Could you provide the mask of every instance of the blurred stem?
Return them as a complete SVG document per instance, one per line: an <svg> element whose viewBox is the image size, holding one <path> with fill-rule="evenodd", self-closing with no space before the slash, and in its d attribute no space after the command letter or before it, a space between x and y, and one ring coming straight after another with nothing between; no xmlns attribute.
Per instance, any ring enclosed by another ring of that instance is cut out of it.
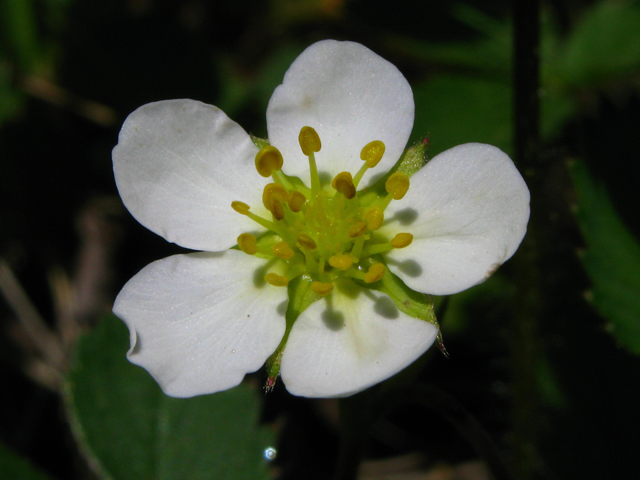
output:
<svg viewBox="0 0 640 480"><path fill-rule="evenodd" d="M512 459L517 480L528 480L534 477L537 460L537 419L538 401L537 368L539 301L539 276L537 266L538 250L537 246L538 224L537 217L542 214L537 208L540 179L539 163L540 153L539 124L539 37L540 5L539 0L517 1L513 1L514 26L514 134L515 160L530 189L532 201L532 211L527 234L514 259L515 279L517 290L514 308L514 318L510 335L512 362Z"/></svg>
<svg viewBox="0 0 640 480"><path fill-rule="evenodd" d="M479 456L487 465L494 480L513 480L503 460L500 452L490 436L476 419L454 398L435 386L422 384L415 384L407 387L392 390L380 398L377 411L384 415L390 411L408 403L415 403L426 407L449 421L463 438L469 443Z"/></svg>
<svg viewBox="0 0 640 480"><path fill-rule="evenodd" d="M371 388L352 396L339 399L339 405L341 436L341 441L336 472L334 480L356 480L361 459L371 423L372 415L372 390Z"/></svg>

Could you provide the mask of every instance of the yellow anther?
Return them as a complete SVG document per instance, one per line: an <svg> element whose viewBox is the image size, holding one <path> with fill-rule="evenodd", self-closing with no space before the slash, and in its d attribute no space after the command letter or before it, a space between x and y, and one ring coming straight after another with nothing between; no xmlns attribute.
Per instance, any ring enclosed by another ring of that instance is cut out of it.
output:
<svg viewBox="0 0 640 480"><path fill-rule="evenodd" d="M249 212L250 208L246 203L238 201L233 201L231 204L232 208L237 212L241 214L245 215Z"/></svg>
<svg viewBox="0 0 640 480"><path fill-rule="evenodd" d="M349 254L337 254L330 257L328 263L333 267L340 270L346 270L352 266L353 260Z"/></svg>
<svg viewBox="0 0 640 480"><path fill-rule="evenodd" d="M359 157L366 162L368 168L373 168L378 164L385 152L385 145L382 141L376 140L371 142L364 146Z"/></svg>
<svg viewBox="0 0 640 480"><path fill-rule="evenodd" d="M314 250L318 247L317 246L315 242L309 235L305 234L300 234L297 238L298 243L303 247L308 249L310 250Z"/></svg>
<svg viewBox="0 0 640 480"><path fill-rule="evenodd" d="M395 248L404 248L408 246L412 243L413 239L413 235L409 233L398 233L390 242L391 246Z"/></svg>
<svg viewBox="0 0 640 480"><path fill-rule="evenodd" d="M367 273L365 273L364 278L365 283L372 283L377 281L381 279L385 275L386 267L381 262L376 264L372 265L369 269Z"/></svg>
<svg viewBox="0 0 640 480"><path fill-rule="evenodd" d="M399 200L403 198L407 192L410 184L409 179L406 174L400 172L396 172L387 179L385 184L385 188L387 192L391 195L394 200Z"/></svg>
<svg viewBox="0 0 640 480"><path fill-rule="evenodd" d="M274 255L281 259L288 260L294 256L294 252L291 248L287 243L282 241L277 243L273 245L273 251Z"/></svg>
<svg viewBox="0 0 640 480"><path fill-rule="evenodd" d="M331 283L326 283L317 281L313 281L310 287L312 291L321 296L328 296L333 290L335 286Z"/></svg>
<svg viewBox="0 0 640 480"><path fill-rule="evenodd" d="M366 222L362 221L359 221L351 226L349 229L348 233L351 238L354 238L359 236L363 234L366 230L367 226Z"/></svg>
<svg viewBox="0 0 640 480"><path fill-rule="evenodd" d="M308 156L313 153L321 151L321 142L319 137L316 131L312 127L306 126L301 129L299 136L299 142L304 155Z"/></svg>
<svg viewBox="0 0 640 480"><path fill-rule="evenodd" d="M264 276L264 280L268 283L274 286L283 287L287 286L289 282L289 281L286 277L273 273L269 273Z"/></svg>
<svg viewBox="0 0 640 480"><path fill-rule="evenodd" d="M366 210L363 216L363 219L366 223L367 228L373 231L377 230L381 227L384 220L384 214L382 210L377 206L373 206Z"/></svg>
<svg viewBox="0 0 640 480"><path fill-rule="evenodd" d="M248 233L244 233L237 237L237 242L239 247L243 252L251 255L255 254L258 250L256 242L258 241L255 236Z"/></svg>
<svg viewBox="0 0 640 480"><path fill-rule="evenodd" d="M289 195L287 201L289 207L293 212L297 212L301 211L301 210L304 205L306 201L306 197L301 192L293 190Z"/></svg>
<svg viewBox="0 0 640 480"><path fill-rule="evenodd" d="M272 213L277 220L282 220L284 217L284 204L287 200L288 194L283 186L275 183L271 183L266 185L263 191L263 198L262 198L264 206Z"/></svg>
<svg viewBox="0 0 640 480"><path fill-rule="evenodd" d="M255 165L259 174L264 177L268 177L272 175L274 171L281 170L283 163L283 158L281 153L275 146L267 145L260 150L256 155L255 160Z"/></svg>
<svg viewBox="0 0 640 480"><path fill-rule="evenodd" d="M356 191L351 174L348 172L342 172L335 177L332 182L332 187L336 190L344 195L347 199L351 199L355 197Z"/></svg>

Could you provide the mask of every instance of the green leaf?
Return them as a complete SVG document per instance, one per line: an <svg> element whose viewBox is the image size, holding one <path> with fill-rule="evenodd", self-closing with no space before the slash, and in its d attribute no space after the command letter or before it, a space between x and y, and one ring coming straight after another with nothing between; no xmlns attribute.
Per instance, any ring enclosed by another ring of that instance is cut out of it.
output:
<svg viewBox="0 0 640 480"><path fill-rule="evenodd" d="M640 354L640 245L626 227L616 212L604 186L592 178L583 162L577 161L572 164L570 169L576 192L578 205L577 215L587 246L586 250L581 259L593 285L592 301L598 312L610 322L609 329L621 345L636 354Z"/></svg>
<svg viewBox="0 0 640 480"><path fill-rule="evenodd" d="M562 71L565 82L575 86L587 87L609 78L640 72L640 10L636 2L624 2L602 1L585 12L567 42L558 66Z"/></svg>
<svg viewBox="0 0 640 480"><path fill-rule="evenodd" d="M25 459L12 452L0 443L0 472L4 480L47 480L49 477L40 472L36 469Z"/></svg>
<svg viewBox="0 0 640 480"><path fill-rule="evenodd" d="M13 87L10 80L11 72L10 66L8 62L7 63L1 51L0 54L0 126L9 121L19 113L24 103L24 96Z"/></svg>
<svg viewBox="0 0 640 480"><path fill-rule="evenodd" d="M397 37L389 36L389 43L402 55L416 58L417 62L424 63L436 64L458 70L473 71L496 78L508 78L510 74L512 55L512 28L510 23L495 19L470 6L462 4L457 4L453 6L457 19L481 33L481 38L471 42L448 42L444 43L428 42L412 39L402 36Z"/></svg>
<svg viewBox="0 0 640 480"><path fill-rule="evenodd" d="M29 72L33 71L39 57L39 42L37 36L36 17L33 4L31 0L3 0L0 4L0 25L2 26L3 36L7 42L8 54L15 59L16 63L21 69Z"/></svg>
<svg viewBox="0 0 640 480"><path fill-rule="evenodd" d="M440 75L415 86L414 91L416 106L416 116L413 135L428 136L430 141L430 154L434 155L454 146L469 142L479 142L494 145L509 153L511 145L511 120L512 116L511 89L508 80L501 82L457 75Z"/></svg>
<svg viewBox="0 0 640 480"><path fill-rule="evenodd" d="M129 363L124 356L129 344L127 328L119 319L109 316L95 330L80 341L75 362L67 379L65 396L74 432L89 458L102 477L119 480L174 479L269 479L267 462L263 456L265 449L274 444L273 435L266 429L258 426L260 403L254 390L246 385L241 385L229 391L186 399L176 399L164 395L149 374L142 369Z"/></svg>

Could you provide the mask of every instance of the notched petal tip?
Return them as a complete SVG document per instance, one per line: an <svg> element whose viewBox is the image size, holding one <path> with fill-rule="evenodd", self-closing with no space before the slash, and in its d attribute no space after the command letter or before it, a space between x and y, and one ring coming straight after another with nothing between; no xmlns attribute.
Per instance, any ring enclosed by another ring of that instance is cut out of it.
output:
<svg viewBox="0 0 640 480"><path fill-rule="evenodd" d="M142 345L139 336L136 331L134 327L128 327L130 334L130 347L127 353L127 358L131 359L133 357L141 351Z"/></svg>
<svg viewBox="0 0 640 480"><path fill-rule="evenodd" d="M148 265L125 285L116 299L114 311L127 325L130 331L129 361L147 370L168 396L188 397L226 390L239 384L246 373L257 371L277 347L284 333L285 321L281 304L286 301L286 289L259 288L254 285L250 272L262 264L262 260L235 250L230 250L222 254L201 253L173 256Z"/></svg>

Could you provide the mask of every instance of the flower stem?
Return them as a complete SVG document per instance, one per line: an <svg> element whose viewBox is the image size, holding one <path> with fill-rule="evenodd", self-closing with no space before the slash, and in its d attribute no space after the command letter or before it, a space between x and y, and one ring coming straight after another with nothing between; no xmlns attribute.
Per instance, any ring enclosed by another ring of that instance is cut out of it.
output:
<svg viewBox="0 0 640 480"><path fill-rule="evenodd" d="M485 461L495 480L513 480L499 450L490 436L476 419L454 398L435 386L423 384L415 384L405 387L390 389L386 394L379 397L374 411L379 412L383 415L408 403L415 403L423 406L433 411L447 420L456 428L458 432L474 449L481 459Z"/></svg>
<svg viewBox="0 0 640 480"><path fill-rule="evenodd" d="M539 343L538 332L538 321L540 317L537 237L539 225L537 219L541 214L537 208L540 190L539 151L540 147L539 128L539 39L540 0L531 0L526 2L513 1L514 27L514 131L515 161L527 182L532 198L530 222L528 228L528 233L514 258L515 281L517 289L513 310L514 316L510 336L513 383L512 387L513 399L511 415L512 441L511 461L516 469L515 476L520 480L529 480L535 477L538 454L537 449L538 425L538 393L537 376Z"/></svg>
<svg viewBox="0 0 640 480"><path fill-rule="evenodd" d="M339 399L339 404L341 435L341 441L336 472L333 480L356 480L359 466L370 428L372 415L372 405L373 393L372 389L367 389L357 394L349 397Z"/></svg>

